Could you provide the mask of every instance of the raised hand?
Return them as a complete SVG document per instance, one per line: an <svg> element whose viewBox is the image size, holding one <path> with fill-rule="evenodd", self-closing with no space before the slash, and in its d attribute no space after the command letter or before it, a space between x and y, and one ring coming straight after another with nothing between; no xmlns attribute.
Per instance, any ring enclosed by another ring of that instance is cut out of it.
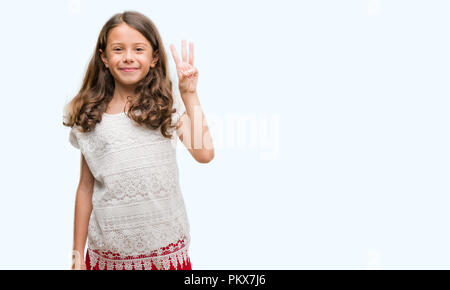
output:
<svg viewBox="0 0 450 290"><path fill-rule="evenodd" d="M170 46L172 55L174 59L176 66L178 78L178 82L179 88L181 94L186 93L196 93L199 74L197 68L194 67L194 49L192 41L189 44L189 60L187 57L186 40L182 40L182 59L180 60L174 45L172 43Z"/></svg>

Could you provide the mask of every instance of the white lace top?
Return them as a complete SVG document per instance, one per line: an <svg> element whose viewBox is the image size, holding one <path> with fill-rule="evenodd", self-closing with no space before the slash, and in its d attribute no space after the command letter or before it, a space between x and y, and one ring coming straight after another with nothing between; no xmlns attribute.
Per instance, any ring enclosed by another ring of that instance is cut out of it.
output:
<svg viewBox="0 0 450 290"><path fill-rule="evenodd" d="M90 218L88 232L88 249L92 267L98 264L101 269L123 268L150 269L152 265L158 269L169 269L171 264L176 266L178 261L181 266L187 262L190 239L190 227L183 197L179 185L176 157L177 136L174 128L170 131L173 135L172 139L164 138L159 129L153 130L138 125L124 113L115 114L104 114L101 121L91 132L83 133L75 126L71 129L69 136L70 143L81 151L95 179L92 200L93 209ZM176 124L185 109L178 90L174 89L174 101L177 112L173 114L172 123Z"/></svg>

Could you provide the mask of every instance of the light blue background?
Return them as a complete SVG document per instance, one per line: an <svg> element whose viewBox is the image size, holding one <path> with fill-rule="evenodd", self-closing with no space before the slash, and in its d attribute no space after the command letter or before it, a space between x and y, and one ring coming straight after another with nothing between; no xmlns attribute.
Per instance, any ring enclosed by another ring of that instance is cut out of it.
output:
<svg viewBox="0 0 450 290"><path fill-rule="evenodd" d="M261 158L262 139L253 147L217 146L214 160L209 164L197 164L184 147L178 147L180 181L190 219L192 241L190 253L193 269L450 268L448 220L450 159L449 151L450 1L355 0L337 1L98 1L74 0L69 1L1 1L1 57L1 175L0 218L1 224L0 269L69 269L71 261L75 194L79 176L80 153L68 143L69 128L62 126L62 108L77 93L101 28L109 16L125 10L138 10L152 19L160 30L170 61L174 64L167 44L174 43L180 53L181 38L195 43L195 65L199 70L199 99L210 125L233 116L275 116L275 134L269 139L279 144L279 152L270 158ZM232 139L231 135L211 126L214 141Z"/></svg>

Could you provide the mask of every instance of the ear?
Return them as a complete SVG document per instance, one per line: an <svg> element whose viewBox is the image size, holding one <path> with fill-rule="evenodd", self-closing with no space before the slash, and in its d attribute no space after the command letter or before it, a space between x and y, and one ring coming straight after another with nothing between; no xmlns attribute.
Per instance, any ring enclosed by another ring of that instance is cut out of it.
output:
<svg viewBox="0 0 450 290"><path fill-rule="evenodd" d="M105 56L104 51L103 53L102 49L99 49L100 55L100 56L102 60L105 65L106 68L108 68L108 61L106 57Z"/></svg>
<svg viewBox="0 0 450 290"><path fill-rule="evenodd" d="M159 52L157 49L153 54L153 58L151 63L150 66L152 68L154 68L159 59Z"/></svg>

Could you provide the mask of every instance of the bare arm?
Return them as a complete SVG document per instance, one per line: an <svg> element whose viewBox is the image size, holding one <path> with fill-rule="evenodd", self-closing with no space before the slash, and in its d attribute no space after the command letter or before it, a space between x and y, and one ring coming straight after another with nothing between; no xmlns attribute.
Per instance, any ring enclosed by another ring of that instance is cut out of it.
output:
<svg viewBox="0 0 450 290"><path fill-rule="evenodd" d="M178 122L177 127L177 134L181 142L183 143L195 160L201 163L209 163L214 157L214 149L213 144L205 116L202 109L196 92L185 98L185 102L186 112L183 113Z"/></svg>
<svg viewBox="0 0 450 290"><path fill-rule="evenodd" d="M94 182L94 178L87 164L83 154L81 154L80 179L76 194L74 224L74 243L73 247L74 255L74 267L77 269L85 267L84 260L84 252L87 236L89 221L92 209L92 197Z"/></svg>
<svg viewBox="0 0 450 290"><path fill-rule="evenodd" d="M194 47L191 41L189 48L189 59L187 55L186 41L182 39L182 56L180 60L174 44L170 45L171 50L176 66L178 78L178 88L187 111L179 118L177 126L177 134L179 138L189 151L195 160L201 163L209 163L214 157L214 150L212 141L203 111L200 104L197 92L198 72L194 65Z"/></svg>

